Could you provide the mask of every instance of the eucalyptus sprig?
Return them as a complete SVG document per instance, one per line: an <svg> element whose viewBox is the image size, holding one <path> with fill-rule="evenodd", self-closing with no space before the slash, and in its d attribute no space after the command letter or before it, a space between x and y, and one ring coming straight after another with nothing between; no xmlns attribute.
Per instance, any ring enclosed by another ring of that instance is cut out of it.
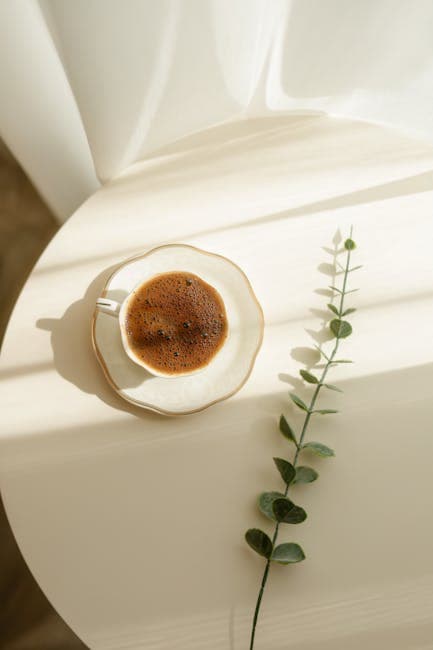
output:
<svg viewBox="0 0 433 650"><path fill-rule="evenodd" d="M272 539L261 529L253 528L246 531L245 538L249 546L266 560L253 618L249 649L253 650L257 623L264 591L268 578L271 563L287 565L299 562L305 559L305 555L300 545L294 542L286 542L276 545L281 524L299 524L306 520L307 512L288 498L289 487L297 483L311 483L317 480L319 474L312 468L305 465L298 465L298 460L306 451L322 458L331 457L335 455L331 448L319 442L312 441L304 442L309 423L312 417L337 413L336 409L324 408L316 408L316 403L322 389L342 392L340 388L325 381L331 367L341 364L353 363L349 360L336 358L341 341L352 334L352 325L344 318L357 310L345 305L346 296L358 289L347 290L348 275L361 266L351 267L351 257L356 245L352 237L352 228L349 238L344 241L344 250L346 254L346 263L342 270L343 280L341 288L334 286L330 286L333 298L337 298L337 306L331 302L327 306L330 312L329 330L335 340L329 356L321 347L316 346L324 362L322 374L318 377L306 369L299 370L303 380L314 388L309 405L294 393L289 393L290 399L296 407L306 414L298 438L284 415L280 416L279 426L281 433L295 449L292 462L281 458L273 458L274 462L285 486L282 492L263 492L258 499L259 510L275 524Z"/></svg>

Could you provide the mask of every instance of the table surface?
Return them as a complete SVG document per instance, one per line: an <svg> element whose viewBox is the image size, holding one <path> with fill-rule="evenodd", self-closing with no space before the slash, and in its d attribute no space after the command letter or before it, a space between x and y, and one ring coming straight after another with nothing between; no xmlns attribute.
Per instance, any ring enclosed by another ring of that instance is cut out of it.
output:
<svg viewBox="0 0 433 650"><path fill-rule="evenodd" d="M301 542L308 560L291 568L273 567L257 638L257 649L302 648L306 650L357 650L370 645L401 650L429 648L433 634L433 573L431 388L433 377L433 254L433 148L379 126L314 115L227 124L161 151L151 159L133 166L90 198L61 229L35 267L16 305L5 339L0 368L3 391L0 442L0 484L10 522L24 556L40 586L65 620L92 650L120 649L235 650L245 649L263 562L244 545L243 536L246 527L269 527L256 511L255 500L260 491L281 488L271 458L288 452L276 428L281 411L298 427L301 418L287 402L290 386L307 396L296 375L311 355L311 343L323 340L325 295L332 278L330 247L354 225L357 263L365 265L355 280L362 290L354 295L354 335L345 343L343 353L357 363L333 370L334 380L345 392L326 401L343 413L321 420L311 434L336 449L336 459L312 461L321 474L318 483L298 489L298 499L310 514L304 525L290 529L291 540ZM94 358L90 338L90 321L96 298L114 264L129 256L168 241L187 242L230 258L245 270L265 311L266 326L264 342L251 378L236 396L203 412L182 418L165 418L131 406L112 392Z"/></svg>

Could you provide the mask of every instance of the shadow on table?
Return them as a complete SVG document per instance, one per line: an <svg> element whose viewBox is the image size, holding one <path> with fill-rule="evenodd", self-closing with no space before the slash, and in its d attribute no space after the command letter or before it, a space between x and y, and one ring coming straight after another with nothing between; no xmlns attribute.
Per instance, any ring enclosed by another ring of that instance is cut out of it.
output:
<svg viewBox="0 0 433 650"><path fill-rule="evenodd" d="M70 305L66 310L61 318L42 318L37 320L36 326L51 333L51 344L53 351L53 363L60 375L86 393L94 394L111 407L134 414L138 417L161 417L133 405L127 402L115 393L103 376L103 372L98 363L91 342L91 326L96 301L109 277L117 265L104 269L90 284L83 297ZM136 386L145 379L144 375L152 376L143 369L136 376ZM116 297L121 299L120 295Z"/></svg>

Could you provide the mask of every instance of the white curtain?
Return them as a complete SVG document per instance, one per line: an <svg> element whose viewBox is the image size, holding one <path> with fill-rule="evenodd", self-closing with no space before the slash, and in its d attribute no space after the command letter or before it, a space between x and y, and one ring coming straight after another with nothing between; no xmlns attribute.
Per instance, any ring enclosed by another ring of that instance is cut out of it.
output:
<svg viewBox="0 0 433 650"><path fill-rule="evenodd" d="M322 112L384 123L422 137L433 139L433 0L39 0L0 0L0 134L60 218L66 218L96 187L168 143L222 122L279 113Z"/></svg>

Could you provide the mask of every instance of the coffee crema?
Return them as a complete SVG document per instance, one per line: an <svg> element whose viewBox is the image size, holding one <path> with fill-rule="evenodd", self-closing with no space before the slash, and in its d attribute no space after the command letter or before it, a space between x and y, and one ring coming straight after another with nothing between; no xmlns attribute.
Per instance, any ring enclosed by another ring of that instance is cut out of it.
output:
<svg viewBox="0 0 433 650"><path fill-rule="evenodd" d="M155 276L138 287L130 297L127 307L125 321L126 334L129 346L138 359L157 372L174 375L193 372L206 366L221 348L227 336L228 324L224 303L218 292L211 286L195 274L184 272L169 272Z"/></svg>

